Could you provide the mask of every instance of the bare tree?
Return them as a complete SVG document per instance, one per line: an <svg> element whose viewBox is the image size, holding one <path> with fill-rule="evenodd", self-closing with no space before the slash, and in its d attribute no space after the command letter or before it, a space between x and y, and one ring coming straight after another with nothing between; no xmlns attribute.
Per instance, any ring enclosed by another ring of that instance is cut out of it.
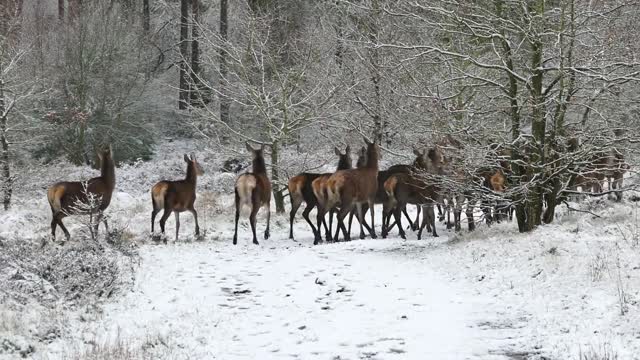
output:
<svg viewBox="0 0 640 360"><path fill-rule="evenodd" d="M189 42L189 9L191 0L180 0L180 31L179 48L180 52L179 81L179 101L178 105L179 109L183 110L187 108L189 104L190 93L189 88Z"/></svg>

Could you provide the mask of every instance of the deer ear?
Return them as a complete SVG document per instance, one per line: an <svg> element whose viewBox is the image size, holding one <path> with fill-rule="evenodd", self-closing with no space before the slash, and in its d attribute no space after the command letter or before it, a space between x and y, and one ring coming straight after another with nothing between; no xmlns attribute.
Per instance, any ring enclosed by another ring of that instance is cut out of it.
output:
<svg viewBox="0 0 640 360"><path fill-rule="evenodd" d="M184 157L184 161L188 163L189 161L190 163L190 160L187 154L185 152Z"/></svg>
<svg viewBox="0 0 640 360"><path fill-rule="evenodd" d="M260 151L264 151L265 145L266 144L261 144Z"/></svg>
<svg viewBox="0 0 640 360"><path fill-rule="evenodd" d="M190 155L190 157L191 161L195 161L196 159L195 153L193 151Z"/></svg>
<svg viewBox="0 0 640 360"><path fill-rule="evenodd" d="M246 145L246 149L250 152L253 152L254 150L250 144L248 143L250 142L246 142L245 145Z"/></svg>
<svg viewBox="0 0 640 360"><path fill-rule="evenodd" d="M419 156L423 155L422 154L418 149L414 147L413 150L413 154L419 157Z"/></svg>
<svg viewBox="0 0 640 360"><path fill-rule="evenodd" d="M112 146L113 145L109 144L108 149L110 157L113 158L113 151Z"/></svg>
<svg viewBox="0 0 640 360"><path fill-rule="evenodd" d="M345 150L345 152L346 154L350 154L351 152L350 144L349 146L348 144Z"/></svg>
<svg viewBox="0 0 640 360"><path fill-rule="evenodd" d="M340 156L342 155L340 151L337 147L334 147L334 151L335 155Z"/></svg>
<svg viewBox="0 0 640 360"><path fill-rule="evenodd" d="M369 145L373 144L366 138L368 137L363 136L363 137L365 144Z"/></svg>

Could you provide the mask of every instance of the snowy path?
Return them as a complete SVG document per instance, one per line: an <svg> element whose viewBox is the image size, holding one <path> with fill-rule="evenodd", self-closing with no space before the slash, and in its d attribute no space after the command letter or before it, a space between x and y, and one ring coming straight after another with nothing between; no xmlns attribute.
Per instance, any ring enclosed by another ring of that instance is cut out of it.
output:
<svg viewBox="0 0 640 360"><path fill-rule="evenodd" d="M248 245L232 246L226 243L194 243L144 247L141 251L142 261L133 291L117 302L106 306L102 320L86 329L97 338L116 337L135 340L141 346L157 346L157 337L167 346L165 355L172 358L268 359L274 358L325 359L501 359L505 356L492 355L487 340L492 334L475 326L481 321L474 315L482 306L479 299L466 296L438 277L420 253L430 249L417 243L413 254L396 252L403 242L391 240L362 241L313 247L283 240L266 241L259 247Z"/></svg>

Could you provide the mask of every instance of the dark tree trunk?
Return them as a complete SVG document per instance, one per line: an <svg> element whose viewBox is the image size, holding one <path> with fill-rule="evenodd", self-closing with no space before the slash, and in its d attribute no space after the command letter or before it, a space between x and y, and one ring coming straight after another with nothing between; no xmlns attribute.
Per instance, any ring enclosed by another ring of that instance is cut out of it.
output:
<svg viewBox="0 0 640 360"><path fill-rule="evenodd" d="M181 59L180 60L179 83L179 109L183 110L188 107L189 99L189 77L188 72L189 44L188 40L189 34L189 5L192 0L181 0L180 32L180 44L179 46Z"/></svg>
<svg viewBox="0 0 640 360"><path fill-rule="evenodd" d="M143 29L146 35L150 30L150 0L143 0Z"/></svg>
<svg viewBox="0 0 640 360"><path fill-rule="evenodd" d="M3 192L3 205L5 210L9 209L11 202L13 182L11 176L9 157L9 144L6 137L7 133L7 117L4 93L4 83L2 79L0 79L0 141L1 147L0 160L2 164ZM0 66L0 75L2 71L2 66Z"/></svg>
<svg viewBox="0 0 640 360"><path fill-rule="evenodd" d="M227 64L226 43L228 40L228 4L227 0L221 0L220 5L220 36L223 42L219 52L219 61L220 83L220 119L225 123L229 123L229 117L230 103L227 94L226 89L227 73L228 75Z"/></svg>
<svg viewBox="0 0 640 360"><path fill-rule="evenodd" d="M65 11L65 1L63 0L58 0L58 17L60 22L64 21Z"/></svg>
<svg viewBox="0 0 640 360"><path fill-rule="evenodd" d="M202 88L200 78L200 60L199 37L200 6L199 0L192 0L192 19L191 28L192 32L191 45L191 72L190 77L192 84L190 96L191 104L195 106L202 106L202 97L200 92Z"/></svg>
<svg viewBox="0 0 640 360"><path fill-rule="evenodd" d="M272 181L272 191L276 208L277 213L285 213L283 190L280 185L279 160L279 147L278 143L274 142L271 148L272 152L271 156L272 176L271 183Z"/></svg>

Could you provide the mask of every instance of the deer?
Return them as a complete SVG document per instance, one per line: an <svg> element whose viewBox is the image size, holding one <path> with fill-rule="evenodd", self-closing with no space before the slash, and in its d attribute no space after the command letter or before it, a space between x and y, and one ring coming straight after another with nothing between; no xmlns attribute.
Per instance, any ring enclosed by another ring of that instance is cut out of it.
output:
<svg viewBox="0 0 640 360"><path fill-rule="evenodd" d="M326 237L327 241L337 240L339 228L336 229L336 236L332 238L332 221L334 214L334 209L330 209L326 209L327 199L327 192L326 190L327 180L331 177L332 173L324 174L313 181L312 186L313 191L318 203L317 205L318 209L317 216L317 227L318 231L316 239L314 242L315 245L322 241L320 231L320 223L324 224ZM365 166L366 160L366 148L363 147L359 150L356 168L361 168ZM354 213L351 212L349 220L349 233L350 231ZM328 210L329 212L329 225L328 228L325 219L325 215ZM349 170L347 169L336 169L339 170ZM368 227L365 221L364 226Z"/></svg>
<svg viewBox="0 0 640 360"><path fill-rule="evenodd" d="M100 222L103 221L108 234L108 224L103 214L110 204L115 186L116 182L115 173L115 164L113 158L113 152L111 146L96 153L100 162L100 167L101 175L84 182L59 182L49 187L47 193L47 197L52 213L51 229L52 239L55 243L56 237L56 229L59 225L66 237L66 241L70 241L70 233L63 224L62 219L70 215L83 215L97 211L96 221L94 227L95 234L97 234ZM96 205L96 209L78 209L79 204L90 205L88 206ZM89 204L91 198L97 199L97 204Z"/></svg>
<svg viewBox="0 0 640 360"><path fill-rule="evenodd" d="M237 245L238 224L241 208L245 206L249 207L251 210L249 217L253 235L253 244L259 245L256 234L256 218L257 214L262 207L266 208L267 214L267 225L264 234L264 240L268 239L270 235L270 221L271 183L267 174L266 166L264 156L264 144L258 149L254 149L248 142L245 144L248 152L252 154L252 172L242 174L236 179L235 188L235 228L233 240L233 244Z"/></svg>
<svg viewBox="0 0 640 360"><path fill-rule="evenodd" d="M318 204L318 199L314 192L312 184L316 179L323 177L327 177L331 175L330 173L321 174L304 172L291 178L288 183L288 188L291 200L290 223L290 229L289 238L294 240L293 230L293 226L295 215L303 202L307 205L303 211L302 215L312 229L315 239L319 238L320 227L316 228L309 218L309 214ZM334 151L339 158L336 170L352 169L351 151L350 146L347 146L344 154L336 147ZM323 218L323 223L326 229L326 223ZM327 234L330 234L330 230Z"/></svg>
<svg viewBox="0 0 640 360"><path fill-rule="evenodd" d="M413 164L414 168L409 172L399 172L389 175L381 187L385 193L385 197L383 205L383 227L382 234L384 238L395 224L398 226L401 237L405 238L404 230L400 221L401 213L403 211L409 222L413 222L406 213L406 204L415 204L419 209L423 208L428 211L423 218L423 222L427 227L428 232L432 230L436 236L434 222L435 216L433 212L433 205L439 203L440 198L438 189L434 185L432 180L427 180L426 174L435 175L441 175L442 171L443 159L442 154L435 149L430 149L422 153L414 149L414 153L417 157ZM395 222L389 226L391 216L393 214ZM420 226L415 228L412 225L412 229L419 230ZM431 218L425 218L427 216L431 216Z"/></svg>
<svg viewBox="0 0 640 360"><path fill-rule="evenodd" d="M163 180L155 184L151 190L152 209L151 220L151 232L154 233L154 227L155 219L160 210L164 210L160 222L161 233L164 235L166 222L171 213L175 214L176 227L175 232L175 241L178 241L179 236L180 222L179 215L181 212L188 211L193 215L195 222L195 235L197 238L200 234L197 212L194 207L196 196L197 177L204 175L204 171L200 164L196 159L195 154L191 153L190 155L184 154L184 160L187 164L186 175L185 179L176 181Z"/></svg>
<svg viewBox="0 0 640 360"><path fill-rule="evenodd" d="M344 223L344 219L348 213L350 213L355 206L357 216L361 225L364 224L364 218L363 205L367 204L371 212L370 234L373 239L377 238L375 231L375 216L374 211L375 198L378 186L377 177L378 173L379 151L378 145L364 137L365 143L367 147L366 152L366 162L362 168L338 171L331 175L328 180L325 188L327 195L327 201L325 209L331 209L335 207L339 207L337 219L339 228L342 230L345 241L350 241L350 234L348 233Z"/></svg>
<svg viewBox="0 0 640 360"><path fill-rule="evenodd" d="M385 205L387 213L392 213L399 230L400 238L407 239L401 223L401 211L408 204L414 204L423 207L423 220L418 230L417 239L420 240L424 227L431 229L433 237L438 237L435 225L435 220L434 205L440 201L439 190L437 186L419 175L406 173L398 173L390 176L384 183L384 188L387 198ZM388 228L383 228L383 232L387 232Z"/></svg>

